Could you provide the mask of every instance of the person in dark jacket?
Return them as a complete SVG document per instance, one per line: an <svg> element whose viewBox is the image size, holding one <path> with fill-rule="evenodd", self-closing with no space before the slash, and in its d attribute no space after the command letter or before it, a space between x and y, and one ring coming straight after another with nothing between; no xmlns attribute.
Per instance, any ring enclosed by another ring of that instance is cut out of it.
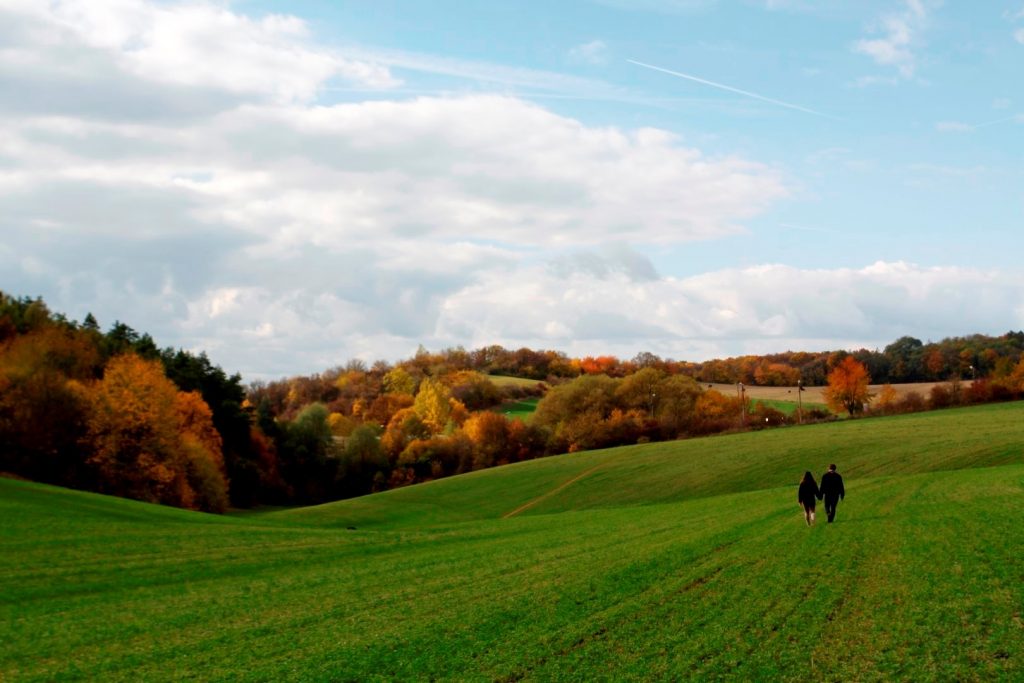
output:
<svg viewBox="0 0 1024 683"><path fill-rule="evenodd" d="M819 489L810 471L806 471L801 480L798 491L798 503L804 508L805 519L808 526L812 525L815 520L815 514L816 500L821 498Z"/></svg>
<svg viewBox="0 0 1024 683"><path fill-rule="evenodd" d="M828 523L833 523L836 512L836 507L839 501L845 498L845 490L842 477L837 473L835 464L830 464L828 470L822 477L820 489L820 496L824 501L827 518Z"/></svg>

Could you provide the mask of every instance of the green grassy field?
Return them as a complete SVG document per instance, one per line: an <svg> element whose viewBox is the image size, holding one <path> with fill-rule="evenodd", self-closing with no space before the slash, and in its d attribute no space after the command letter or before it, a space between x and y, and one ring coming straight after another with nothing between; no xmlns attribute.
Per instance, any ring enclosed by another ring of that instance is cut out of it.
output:
<svg viewBox="0 0 1024 683"><path fill-rule="evenodd" d="M798 409L798 403L794 401L767 399L756 399L751 402L753 404L763 404L781 412L787 416L793 416L795 419ZM825 404L821 403L815 403L805 402L801 405L804 411L808 411L816 409L827 412L831 412Z"/></svg>
<svg viewBox="0 0 1024 683"><path fill-rule="evenodd" d="M506 403L497 406L494 410L504 415L510 419L515 419L527 421L536 410L537 405L541 398L534 397Z"/></svg>
<svg viewBox="0 0 1024 683"><path fill-rule="evenodd" d="M1019 403L776 430L548 458L330 505L243 517L216 517L10 480L0 482L0 680L481 680L934 680L1021 679L1024 675L1024 543L1024 404ZM804 526L795 499L795 482L805 468L819 473L834 459L847 479L848 496L834 525Z"/></svg>

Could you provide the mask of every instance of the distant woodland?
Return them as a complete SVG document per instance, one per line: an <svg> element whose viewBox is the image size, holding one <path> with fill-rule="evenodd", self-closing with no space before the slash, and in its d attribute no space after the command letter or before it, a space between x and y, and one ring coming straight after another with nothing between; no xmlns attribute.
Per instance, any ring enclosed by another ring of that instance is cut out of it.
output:
<svg viewBox="0 0 1024 683"><path fill-rule="evenodd" d="M79 323L49 310L42 300L0 294L0 471L40 481L210 512L239 507L320 503L513 462L574 451L792 424L794 419L771 406L706 388L708 383L778 386L823 386L832 412L856 416L933 409L963 404L1019 399L1024 391L1024 332L952 338L930 343L904 336L880 350L798 352L694 362L670 360L645 352L625 361L611 356L571 358L558 351L486 347L470 351L458 347L433 353L421 347L412 358L396 362L355 360L317 374L243 385L240 375L227 373L202 354L158 346L151 337L117 321L104 332L91 314ZM507 418L503 406L531 397L538 402L529 420ZM896 393L889 384L941 380L928 396ZM835 413L815 408L801 413L801 421L835 419ZM886 385L872 396L868 383Z"/></svg>

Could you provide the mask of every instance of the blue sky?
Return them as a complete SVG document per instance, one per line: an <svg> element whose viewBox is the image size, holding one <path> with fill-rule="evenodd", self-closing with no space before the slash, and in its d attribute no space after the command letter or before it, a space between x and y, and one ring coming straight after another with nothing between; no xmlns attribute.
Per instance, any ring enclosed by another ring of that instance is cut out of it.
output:
<svg viewBox="0 0 1024 683"><path fill-rule="evenodd" d="M0 138L0 290L40 296L75 318L91 310L105 326L117 318L153 333L161 343L209 351L215 361L250 378L318 371L346 360L406 357L417 347L498 344L631 356L642 349L683 360L800 348L879 347L906 333L925 339L1024 328L1024 275L1019 264L1024 212L1024 0L976 3L659 0L567 2L197 2L0 0L0 114L6 131Z"/></svg>

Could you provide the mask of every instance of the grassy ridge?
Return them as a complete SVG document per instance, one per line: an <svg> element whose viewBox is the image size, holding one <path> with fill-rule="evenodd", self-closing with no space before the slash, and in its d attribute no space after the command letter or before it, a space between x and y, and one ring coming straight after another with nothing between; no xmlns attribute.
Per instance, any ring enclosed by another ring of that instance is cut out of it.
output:
<svg viewBox="0 0 1024 683"><path fill-rule="evenodd" d="M0 680L404 680L785 679L851 680L1021 678L1024 674L1024 581L1020 536L1024 515L1024 405L1009 404L561 456L317 508L237 518L216 517L0 478ZM831 458L840 463L850 492L835 524L805 528L795 501L795 479L804 468L820 471ZM531 501L536 503L510 519L501 516Z"/></svg>

